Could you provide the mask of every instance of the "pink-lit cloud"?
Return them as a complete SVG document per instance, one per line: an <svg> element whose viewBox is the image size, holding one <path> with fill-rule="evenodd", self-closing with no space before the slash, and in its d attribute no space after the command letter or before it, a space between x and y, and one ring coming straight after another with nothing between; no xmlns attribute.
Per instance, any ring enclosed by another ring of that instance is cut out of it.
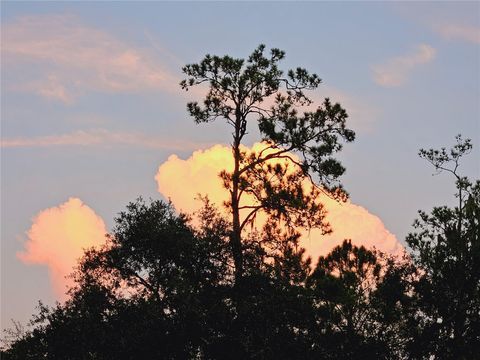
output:
<svg viewBox="0 0 480 360"><path fill-rule="evenodd" d="M434 30L438 33L444 38L448 40L459 40L476 44L480 44L480 27L462 24L457 24L448 23L440 25L433 25Z"/></svg>
<svg viewBox="0 0 480 360"><path fill-rule="evenodd" d="M147 148L160 149L183 150L194 149L211 145L179 139L173 140L161 135L156 136L135 132L114 132L104 129L92 129L90 130L81 130L59 135L52 135L33 137L25 137L3 138L0 143L2 148L31 147L73 146L102 146L125 145Z"/></svg>
<svg viewBox="0 0 480 360"><path fill-rule="evenodd" d="M74 102L74 97L62 82L57 76L53 75L49 75L45 80L35 82L25 85L25 89L29 90L38 95L50 100L59 101L69 105Z"/></svg>
<svg viewBox="0 0 480 360"><path fill-rule="evenodd" d="M50 277L56 296L61 300L65 299L65 292L68 286L72 284L72 279L67 277L73 270L78 260L82 256L85 249L105 244L105 234L107 233L104 222L93 210L77 198L70 198L68 201L56 207L49 208L42 211L34 217L32 226L28 231L24 251L17 254L20 260L27 264L45 265L49 268Z"/></svg>
<svg viewBox="0 0 480 360"><path fill-rule="evenodd" d="M451 1L433 2L423 1L425 2L411 2L405 1L403 2L395 2L392 8L396 13L405 18L429 29L434 33L446 40L458 42L463 42L475 44L480 44L479 3L474 1L455 2Z"/></svg>
<svg viewBox="0 0 480 360"><path fill-rule="evenodd" d="M386 63L373 66L372 70L373 70L374 81L379 85L386 87L397 87L406 83L412 71L417 67L431 62L435 57L436 51L432 46L425 44L420 44L413 51L408 54L390 59Z"/></svg>
<svg viewBox="0 0 480 360"><path fill-rule="evenodd" d="M12 70L25 69L27 65L30 72L35 68L33 78L26 82L12 86L16 89L33 92L49 99L54 99L69 104L78 96L88 90L108 92L131 92L158 89L169 91L178 91L178 80L159 59L146 49L139 48L117 38L102 30L82 24L77 17L69 15L36 15L21 17L2 25L2 55L5 66Z"/></svg>
<svg viewBox="0 0 480 360"><path fill-rule="evenodd" d="M222 145L216 145L208 149L195 151L190 158L184 160L175 155L170 156L159 168L155 177L158 187L158 191L166 197L171 199L176 208L185 212L194 213L202 204L196 200L198 194L207 195L212 202L221 208L228 195L227 191L222 186L218 175L222 169L232 170L233 165L231 149ZM333 247L339 244L345 239L352 239L353 243L359 245L374 246L380 250L391 253L400 253L403 247L393 234L386 229L380 218L361 206L349 202L339 203L323 195L320 201L325 204L328 213L327 219L333 227L334 233L323 237L318 229L303 233L302 244L306 249L308 254L315 260L321 255L328 253ZM262 148L263 144L256 144L251 148L257 151ZM262 216L257 217L258 223L262 223ZM249 202L248 198L244 201Z"/></svg>

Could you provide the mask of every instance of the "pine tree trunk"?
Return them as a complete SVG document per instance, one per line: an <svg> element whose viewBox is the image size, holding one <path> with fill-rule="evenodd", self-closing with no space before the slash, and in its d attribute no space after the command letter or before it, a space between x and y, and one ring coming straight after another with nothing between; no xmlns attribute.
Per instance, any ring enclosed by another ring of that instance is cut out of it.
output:
<svg viewBox="0 0 480 360"><path fill-rule="evenodd" d="M241 132L241 117L237 114L234 138L234 143L232 147L232 150L234 158L234 171L232 177L231 205L232 207L232 232L230 236L230 244L235 267L235 284L238 286L243 275L243 256L242 249L241 228L240 221L239 198L239 184L240 180L239 176L241 155L240 152L240 143L242 135Z"/></svg>

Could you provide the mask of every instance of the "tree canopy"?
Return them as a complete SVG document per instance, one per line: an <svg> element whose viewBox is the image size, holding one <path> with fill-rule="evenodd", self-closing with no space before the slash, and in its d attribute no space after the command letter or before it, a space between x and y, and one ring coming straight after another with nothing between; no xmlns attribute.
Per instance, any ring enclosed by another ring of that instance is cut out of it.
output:
<svg viewBox="0 0 480 360"><path fill-rule="evenodd" d="M470 152L472 145L469 139L463 140L461 136L456 136L457 144L448 151L444 148L440 149L421 150L420 155L432 164L437 171L444 171L452 174L456 182L458 206L451 208L445 206L435 207L430 214L420 211L420 218L414 222L415 233L410 233L406 240L413 251L413 261L423 272L415 287L418 297L417 310L421 319L417 334L413 340L414 348L419 350L418 356L434 356L439 359L470 359L478 357L477 350L480 346L480 180L473 182L458 173L461 158Z"/></svg>
<svg viewBox="0 0 480 360"><path fill-rule="evenodd" d="M237 280L244 274L242 232L246 225L254 221L257 211L264 211L271 219L282 220L290 228L301 226L322 228L325 232L329 231L322 205L317 199L320 192L324 192L339 199L344 199L346 195L337 179L344 173L345 169L332 155L342 149L342 142L352 142L356 134L346 127L347 112L337 103L332 104L328 97L312 111L305 107L314 103L308 93L316 89L321 82L319 76L300 67L283 72L279 67L279 62L285 58L285 52L275 48L271 49L269 54L265 54L265 46L261 45L246 59L238 59L227 55L222 57L206 55L200 63L187 65L182 69L187 78L180 83L185 90L206 83L208 91L202 103L196 102L188 103L187 110L196 123L210 122L220 118L226 121L232 128L232 153L235 168L221 172L224 186L229 190L230 199L226 204L232 215L232 227L230 237L230 245L234 260ZM255 122L265 146L261 151L246 153L241 146L247 133L248 122ZM242 202L242 195L252 195L253 203ZM312 185L309 190L304 186L304 180L310 180Z"/></svg>

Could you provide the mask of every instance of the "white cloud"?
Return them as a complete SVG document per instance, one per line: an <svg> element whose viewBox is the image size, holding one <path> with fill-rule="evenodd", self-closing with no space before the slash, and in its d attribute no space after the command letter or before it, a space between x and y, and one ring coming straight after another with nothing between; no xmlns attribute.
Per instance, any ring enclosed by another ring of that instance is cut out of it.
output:
<svg viewBox="0 0 480 360"><path fill-rule="evenodd" d="M209 146L211 144L170 139L160 136L148 135L140 133L124 132L113 132L103 129L94 129L85 131L81 130L66 134L30 137L5 138L1 140L1 148L29 147L72 146L70 145L83 146L100 146L125 145L157 149L186 150Z"/></svg>
<svg viewBox="0 0 480 360"><path fill-rule="evenodd" d="M146 50L135 47L101 30L81 24L76 17L68 15L37 15L21 17L2 26L2 56L9 69L20 73L28 66L29 71L33 71L35 78L26 83L14 86L15 89L30 91L50 99L55 99L68 104L77 96L88 90L108 92L131 92L158 89L169 91L179 91L178 80L163 64Z"/></svg>
<svg viewBox="0 0 480 360"><path fill-rule="evenodd" d="M435 57L436 51L432 46L425 44L421 44L416 47L414 51L406 55L393 58L383 64L373 66L374 81L378 84L385 87L395 87L403 85L407 80L411 73L417 66L426 64L432 61Z"/></svg>

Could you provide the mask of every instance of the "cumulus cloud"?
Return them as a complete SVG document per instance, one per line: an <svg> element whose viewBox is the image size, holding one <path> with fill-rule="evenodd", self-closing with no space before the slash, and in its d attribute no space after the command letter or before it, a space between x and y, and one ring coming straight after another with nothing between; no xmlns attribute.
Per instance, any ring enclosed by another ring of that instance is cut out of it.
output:
<svg viewBox="0 0 480 360"><path fill-rule="evenodd" d="M434 48L426 44L421 44L416 47L414 51L406 55L393 58L383 64L373 66L374 81L378 84L385 87L397 87L403 85L407 80L411 73L417 66L426 64L430 62L434 59L436 52Z"/></svg>
<svg viewBox="0 0 480 360"><path fill-rule="evenodd" d="M70 104L79 95L88 90L108 92L127 92L142 91L150 89L177 90L179 81L163 64L146 50L132 46L99 29L84 25L76 17L69 15L37 15L21 17L2 25L2 59L10 71L27 69L33 72L33 79L25 83L15 85L16 89L33 92L41 96Z"/></svg>
<svg viewBox="0 0 480 360"><path fill-rule="evenodd" d="M93 210L77 198L70 198L66 203L44 210L34 217L32 226L28 231L24 251L17 254L23 263L30 264L47 265L54 290L59 299L64 299L67 286L72 284L72 280L65 277L71 273L78 260L83 254L84 249L100 245L105 243L105 234L107 233L104 222Z"/></svg>
<svg viewBox="0 0 480 360"><path fill-rule="evenodd" d="M155 177L158 187L158 191L166 197L171 199L176 208L180 210L193 213L201 206L200 202L195 200L198 194L207 195L211 201L220 207L228 197L228 192L223 188L218 175L222 169L230 170L234 167L230 148L222 145L216 145L208 149L195 151L190 158L184 160L175 155L170 156L159 168ZM383 251L391 253L400 253L403 248L395 236L386 229L380 218L372 214L366 209L349 201L341 204L323 195L320 201L324 203L328 212L327 218L335 232L327 236L322 236L319 230L314 229L303 234L302 244L306 249L308 254L315 260L321 255L328 253L334 246L338 245L345 239L351 239L354 244L370 247L374 246ZM263 144L256 144L251 148L257 151L262 148ZM258 222L262 221L260 216Z"/></svg>
<svg viewBox="0 0 480 360"><path fill-rule="evenodd" d="M2 148L33 147L72 146L70 145L83 146L99 146L126 145L146 148L180 150L199 148L201 146L206 146L210 145L187 141L166 139L165 137L132 132L114 132L104 129L92 129L90 130L80 130L65 134L34 137L24 137L6 138L2 139L0 143Z"/></svg>

